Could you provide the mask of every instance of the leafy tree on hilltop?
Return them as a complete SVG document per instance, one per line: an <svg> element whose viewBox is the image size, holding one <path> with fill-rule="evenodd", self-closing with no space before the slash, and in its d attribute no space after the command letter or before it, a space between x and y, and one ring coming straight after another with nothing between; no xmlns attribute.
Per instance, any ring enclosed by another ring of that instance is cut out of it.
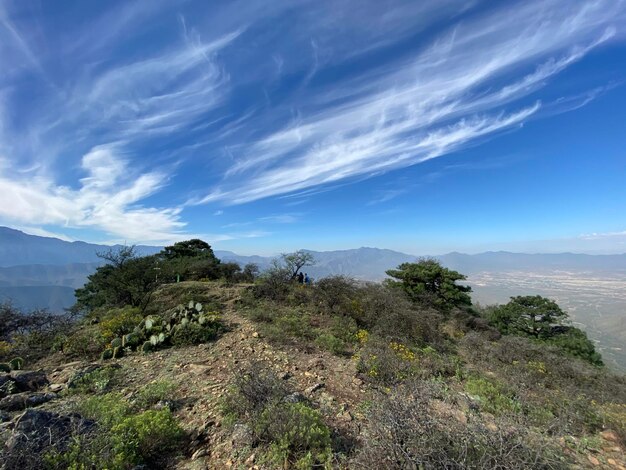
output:
<svg viewBox="0 0 626 470"><path fill-rule="evenodd" d="M205 258L214 260L219 262L214 253L210 245L202 240L198 239L192 239L187 241L178 242L173 245L165 247L159 254L161 256L166 259L185 258Z"/></svg>
<svg viewBox="0 0 626 470"><path fill-rule="evenodd" d="M193 239L191 240L178 242L173 245L166 247L157 255L161 261L159 267L165 280L173 281L178 278L182 280L215 279L224 275L228 275L232 270L230 266L221 266L220 261L215 255L210 245L199 239Z"/></svg>
<svg viewBox="0 0 626 470"><path fill-rule="evenodd" d="M290 272L292 277L296 277L304 266L310 266L315 264L315 259L312 253L300 250L293 253L283 254L282 253L281 257L286 269Z"/></svg>
<svg viewBox="0 0 626 470"><path fill-rule="evenodd" d="M75 308L91 310L101 307L112 308L128 305L144 309L149 300L150 295L159 284L157 277L157 260L156 256L137 257L134 247L122 247L97 254L110 263L97 268L96 272L88 277L88 281L83 287L76 290L75 294L77 301Z"/></svg>
<svg viewBox="0 0 626 470"><path fill-rule="evenodd" d="M422 304L429 305L443 311L449 311L453 308L469 309L472 304L470 295L471 287L456 284L460 280L465 280L466 276L452 270L445 268L437 261L433 259L421 259L415 263L402 263L397 269L386 271L387 275L398 280L387 280L386 285L404 290L412 301Z"/></svg>
<svg viewBox="0 0 626 470"><path fill-rule="evenodd" d="M597 365L602 365L602 360L600 354L596 352L593 344L587 337L585 332L570 325L568 314L560 308L558 304L552 300L536 295L511 297L511 301L504 305L488 309L486 315L491 325L495 327L503 334L526 336L555 345L569 353Z"/></svg>
<svg viewBox="0 0 626 470"><path fill-rule="evenodd" d="M522 296L512 297L510 302L493 310L489 316L490 323L497 328L504 334L513 334L529 336L540 339L545 339L553 336L562 329L563 323L568 317L567 313L562 310L553 300L538 296Z"/></svg>

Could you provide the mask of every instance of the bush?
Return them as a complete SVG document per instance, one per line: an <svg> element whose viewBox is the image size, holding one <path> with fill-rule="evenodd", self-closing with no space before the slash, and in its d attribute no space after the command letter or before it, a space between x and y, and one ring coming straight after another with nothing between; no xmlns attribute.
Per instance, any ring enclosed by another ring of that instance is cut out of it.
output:
<svg viewBox="0 0 626 470"><path fill-rule="evenodd" d="M315 343L320 347L336 355L346 355L346 343L342 339L338 338L332 334L328 333L322 333L316 338Z"/></svg>
<svg viewBox="0 0 626 470"><path fill-rule="evenodd" d="M223 404L223 410L225 414L240 418L254 419L270 404L281 401L289 392L285 383L280 379L269 369L257 362L252 362L245 368L239 371L235 376L233 385L230 392L226 397Z"/></svg>
<svg viewBox="0 0 626 470"><path fill-rule="evenodd" d="M177 449L183 436L183 432L168 409L146 411L136 414L132 414L130 405L121 395L114 393L88 398L78 406L83 415L96 421L99 426L96 432L91 435L77 435L69 449L63 453L52 449L45 454L45 460L48 468L61 469L84 469L88 468L118 470L127 470L143 463L150 468L163 468L169 453Z"/></svg>
<svg viewBox="0 0 626 470"><path fill-rule="evenodd" d="M363 446L352 463L351 468L397 469L402 468L437 469L443 468L456 469L547 469L568 468L567 464L561 462L557 456L559 450L550 448L541 436L533 434L526 429L517 427L511 423L497 421L488 428L477 416L467 423L462 423L433 409L434 399L443 395L440 385L430 382L415 382L405 389L400 389L393 393L375 400L370 410L362 438Z"/></svg>
<svg viewBox="0 0 626 470"><path fill-rule="evenodd" d="M376 284L370 284L359 289L359 298L353 302L351 315L357 323L359 327L370 331L382 337L392 338L400 340L408 340L419 346L431 345L438 348L442 346L443 340L438 328L444 318L435 311L422 308L411 303L402 292Z"/></svg>
<svg viewBox="0 0 626 470"><path fill-rule="evenodd" d="M101 336L104 342L108 343L115 338L120 337L131 332L144 318L140 309L128 306L109 310L99 318L98 328Z"/></svg>
<svg viewBox="0 0 626 470"><path fill-rule="evenodd" d="M38 360L46 356L59 345L59 341L67 332L73 328L75 321L71 314L56 315L44 310L34 310L30 312L24 312L14 307L9 303L0 303L0 341L3 345L0 360L8 359L8 355L24 357L29 363Z"/></svg>
<svg viewBox="0 0 626 470"><path fill-rule="evenodd" d="M140 409L145 409L171 397L178 386L169 380L161 380L152 382L141 389L135 398L134 403L135 406Z"/></svg>
<svg viewBox="0 0 626 470"><path fill-rule="evenodd" d="M170 339L173 346L183 346L200 344L205 343L214 339L217 337L217 326L213 325L205 326L191 322L185 325L179 325L178 328L174 329Z"/></svg>
<svg viewBox="0 0 626 470"><path fill-rule="evenodd" d="M302 403L278 403L265 408L254 425L254 430L259 442L269 446L266 456L266 460L277 467L284 468L309 469L322 466L330 468L330 461L332 457L331 434L329 429L325 424L319 412Z"/></svg>
<svg viewBox="0 0 626 470"><path fill-rule="evenodd" d="M164 460L162 456L176 449L182 436L182 430L174 419L169 409L165 408L160 410L150 410L127 417L111 428L110 433L115 455L113 462L127 466L133 463L138 464L144 462L149 464Z"/></svg>
<svg viewBox="0 0 626 470"><path fill-rule="evenodd" d="M521 411L521 406L514 393L502 384L495 380L490 380L479 377L470 377L465 384L465 389L469 394L473 395L479 399L483 410L496 415L512 413L517 413Z"/></svg>
<svg viewBox="0 0 626 470"><path fill-rule="evenodd" d="M431 347L419 348L396 341L375 337L369 337L360 353L357 370L368 378L372 382L388 386L400 383L412 377L428 378L435 377L445 377L455 375L459 366L457 358L440 354Z"/></svg>
<svg viewBox="0 0 626 470"><path fill-rule="evenodd" d="M325 314L343 314L351 311L353 302L358 298L358 289L354 280L343 276L330 276L321 279L317 282L313 289L312 299L320 313Z"/></svg>
<svg viewBox="0 0 626 470"><path fill-rule="evenodd" d="M88 373L71 383L69 390L74 393L87 394L101 394L107 392L116 381L120 371L118 367L108 366L100 368Z"/></svg>
<svg viewBox="0 0 626 470"><path fill-rule="evenodd" d="M276 301L284 301L287 297L293 286L293 283L291 277L291 273L288 269L277 266L275 266L268 270L257 279L256 283L251 289L254 297L258 299L268 299Z"/></svg>
<svg viewBox="0 0 626 470"><path fill-rule="evenodd" d="M107 343L102 336L101 331L98 325L92 325L84 324L69 333L63 340L61 348L63 353L72 357L93 359L98 357Z"/></svg>

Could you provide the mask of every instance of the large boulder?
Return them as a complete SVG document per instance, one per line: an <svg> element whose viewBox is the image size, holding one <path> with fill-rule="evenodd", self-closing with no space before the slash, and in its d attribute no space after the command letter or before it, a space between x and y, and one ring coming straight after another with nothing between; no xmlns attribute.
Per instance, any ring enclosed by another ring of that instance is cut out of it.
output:
<svg viewBox="0 0 626 470"><path fill-rule="evenodd" d="M38 406L51 400L56 398L58 396L54 393L32 392L23 392L21 393L13 394L0 399L0 410L9 412L20 411L24 409Z"/></svg>
<svg viewBox="0 0 626 470"><path fill-rule="evenodd" d="M15 384L15 385L20 392L34 392L45 386L49 383L45 373L42 371L11 371L11 377Z"/></svg>
<svg viewBox="0 0 626 470"><path fill-rule="evenodd" d="M29 409L14 420L14 425L4 447L2 454L2 464L0 469L4 470L15 469L26 469L43 468L42 456L51 451L66 452L73 438L92 432L96 428L94 423L75 414L65 416L42 410Z"/></svg>

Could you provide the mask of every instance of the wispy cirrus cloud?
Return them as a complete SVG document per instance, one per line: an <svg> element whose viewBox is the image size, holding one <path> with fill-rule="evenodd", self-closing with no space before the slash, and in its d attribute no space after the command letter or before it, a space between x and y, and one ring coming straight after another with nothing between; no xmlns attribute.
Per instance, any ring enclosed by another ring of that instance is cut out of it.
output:
<svg viewBox="0 0 626 470"><path fill-rule="evenodd" d="M197 204L216 202L239 204L365 175L375 174L409 166L444 155L497 133L517 126L541 112L542 102L532 99L532 94L546 84L548 80L602 44L618 37L617 23L625 17L624 2L597 1L573 4L557 0L519 3L458 24L412 58L378 68L363 76L336 84L330 93L314 93L291 122L238 149L222 183L211 189L206 196L190 201Z"/></svg>
<svg viewBox="0 0 626 470"><path fill-rule="evenodd" d="M78 228L83 227L98 228L110 235L136 240L155 242L170 240L173 234L180 233L185 225L180 219L180 208L159 208L142 206L139 202L159 191L166 183L166 175L155 172L138 173L130 168L127 162L118 153L116 146L101 146L93 149L82 158L81 166L85 175L80 181L80 188L74 189L59 185L54 181L38 176L30 177L28 183L4 175L0 175L0 193L8 196L0 207L0 217L24 224L53 225Z"/></svg>

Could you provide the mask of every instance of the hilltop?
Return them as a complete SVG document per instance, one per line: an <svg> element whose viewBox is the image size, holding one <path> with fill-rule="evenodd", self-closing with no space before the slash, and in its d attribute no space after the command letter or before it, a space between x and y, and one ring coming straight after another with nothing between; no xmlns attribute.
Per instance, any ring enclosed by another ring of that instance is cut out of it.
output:
<svg viewBox="0 0 626 470"><path fill-rule="evenodd" d="M146 285L139 282L151 258L114 255L78 294L82 318L28 317L30 333L5 327L1 354L6 360L21 354L4 368L15 369L0 376L0 438L4 443L3 468L133 468L141 463L151 468L529 468L626 468L626 378L608 371L583 332L567 323L567 314L551 301L537 296L520 297L502 307L483 309L473 305L462 274L442 267L437 261L404 264L389 273L393 280L381 286L333 276L305 286L292 281L292 274L307 265L309 254L300 252L284 258L283 263L262 276L216 259L208 246L194 241L165 248L158 258L165 273L172 262L184 276L209 278ZM2 314L7 326L25 319L6 309ZM144 286L146 295L138 295L137 286ZM527 312L534 311L531 324Z"/></svg>

